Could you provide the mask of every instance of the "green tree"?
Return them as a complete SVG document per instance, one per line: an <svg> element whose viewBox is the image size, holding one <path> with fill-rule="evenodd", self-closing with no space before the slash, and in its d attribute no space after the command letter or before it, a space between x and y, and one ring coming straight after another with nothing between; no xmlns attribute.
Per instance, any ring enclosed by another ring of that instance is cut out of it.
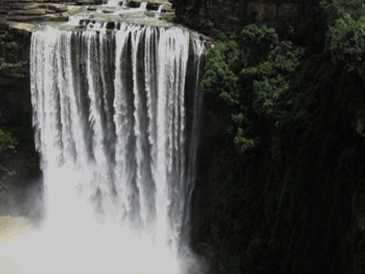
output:
<svg viewBox="0 0 365 274"><path fill-rule="evenodd" d="M289 42L280 40L275 30L266 26L248 25L241 32L239 36L232 40L218 41L214 47L209 51L205 74L202 83L203 89L212 94L216 94L224 103L224 113L228 113L227 124L227 130L236 146L243 152L253 149L260 141L260 130L260 126L271 127L279 117L276 107L282 96L289 91L292 74L297 70L302 50ZM257 121L267 121L261 124Z"/></svg>
<svg viewBox="0 0 365 274"><path fill-rule="evenodd" d="M5 130L1 129L0 130L0 153L8 152L11 151L15 151L15 150L17 143L15 139L12 135L12 134Z"/></svg>

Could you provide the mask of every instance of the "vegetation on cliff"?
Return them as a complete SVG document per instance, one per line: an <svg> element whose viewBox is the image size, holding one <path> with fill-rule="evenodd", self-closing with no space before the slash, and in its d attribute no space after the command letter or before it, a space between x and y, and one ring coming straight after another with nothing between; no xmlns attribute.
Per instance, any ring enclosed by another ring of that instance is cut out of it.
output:
<svg viewBox="0 0 365 274"><path fill-rule="evenodd" d="M306 46L289 33L278 35L275 29L261 24L243 25L240 31L216 35L218 41L208 54L202 87L206 95L206 131L202 151L206 162L201 180L208 184L210 197L205 210L199 214L205 217L197 225L195 238L198 250L212 250L213 273L361 273L365 240L363 220L365 209L362 200L365 192L363 163L365 159L364 118L365 97L363 93L365 82L364 74L365 26L363 1L328 0L321 3L322 36L323 44L317 41L307 41ZM314 31L308 27L306 37Z"/></svg>
<svg viewBox="0 0 365 274"><path fill-rule="evenodd" d="M290 88L290 82L294 73L299 65L303 50L294 46L290 41L280 41L278 36L274 29L265 26L247 25L238 36L218 41L214 48L209 51L204 78L202 82L202 88L209 94L219 97L221 103L216 105L222 109L222 113L229 115L227 133L232 134L233 141L240 152L246 152L256 147L260 142L261 136L257 132L278 129L285 121L286 117L281 106L291 104L285 101ZM260 130L256 127L266 127Z"/></svg>

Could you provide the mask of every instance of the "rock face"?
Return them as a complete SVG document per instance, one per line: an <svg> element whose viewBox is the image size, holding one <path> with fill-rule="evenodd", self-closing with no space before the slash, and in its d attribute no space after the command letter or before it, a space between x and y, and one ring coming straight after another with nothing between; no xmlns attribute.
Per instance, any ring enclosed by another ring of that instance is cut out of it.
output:
<svg viewBox="0 0 365 274"><path fill-rule="evenodd" d="M267 21L271 22L284 19L291 21L296 20L295 16L298 12L299 3L291 1L283 1L278 3L273 1L248 1L246 11L248 16L258 22L263 22Z"/></svg>
<svg viewBox="0 0 365 274"><path fill-rule="evenodd" d="M71 7L88 5L93 6L107 3L107 0L0 0L0 11L1 21L29 22L40 21L67 21L69 13L73 8ZM146 9L157 11L161 6L161 12L164 14L169 14L174 13L171 2L167 0L152 0L148 1L136 0L130 0L126 2L126 6L133 8L139 8L142 2L148 2Z"/></svg>
<svg viewBox="0 0 365 274"><path fill-rule="evenodd" d="M100 4L103 2L100 0L80 0L76 1L60 0L0 0L0 13L2 20L11 21L25 22L30 21L67 21L68 19L67 13L68 9L68 5L81 5Z"/></svg>
<svg viewBox="0 0 365 274"><path fill-rule="evenodd" d="M174 7L178 18L181 22L206 33L212 33L212 30L216 28L225 31L231 31L241 27L244 24L256 22L257 23L264 23L277 26L280 24L287 29L291 26L298 26L309 21L308 18L313 18L319 1L313 0L304 1L302 0L283 0L279 1L275 0L173 0Z"/></svg>
<svg viewBox="0 0 365 274"><path fill-rule="evenodd" d="M170 12L174 12L171 1L167 0L150 0L146 1L140 0L129 0L127 4L127 6L131 7L132 9L133 7L135 8L140 6L142 2L147 2L146 10L158 10L162 5L162 11L165 13Z"/></svg>
<svg viewBox="0 0 365 274"><path fill-rule="evenodd" d="M0 24L0 129L5 129L10 132L17 142L15 150L2 152L0 154L0 215L5 214L28 214L27 210L33 207L33 203L26 194L31 188L41 186L32 184L37 181L39 174L39 160L34 148L33 134L31 116L32 118L32 109L30 101L30 87L29 72L28 68L30 32L26 30L22 30L10 27L4 24Z"/></svg>

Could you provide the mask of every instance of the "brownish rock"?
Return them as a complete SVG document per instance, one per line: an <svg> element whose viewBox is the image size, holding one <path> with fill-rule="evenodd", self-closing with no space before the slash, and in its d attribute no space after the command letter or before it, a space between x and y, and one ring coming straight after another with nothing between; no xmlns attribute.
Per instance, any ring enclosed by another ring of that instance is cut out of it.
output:
<svg viewBox="0 0 365 274"><path fill-rule="evenodd" d="M44 9L37 8L37 9L19 10L13 10L8 12L8 15L11 16L16 15L14 16L20 15L31 16L46 15L47 13L48 12Z"/></svg>
<svg viewBox="0 0 365 274"><path fill-rule="evenodd" d="M40 21L68 21L68 16L62 15L55 15L47 14L45 15L32 16L28 15L16 15L8 16L7 19L9 21L23 22Z"/></svg>

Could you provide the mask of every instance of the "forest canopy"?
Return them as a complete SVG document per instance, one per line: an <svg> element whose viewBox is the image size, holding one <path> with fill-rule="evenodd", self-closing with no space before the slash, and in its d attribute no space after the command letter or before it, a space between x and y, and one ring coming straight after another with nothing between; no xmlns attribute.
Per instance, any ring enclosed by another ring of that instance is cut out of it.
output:
<svg viewBox="0 0 365 274"><path fill-rule="evenodd" d="M203 237L207 243L211 242L217 253L215 257L219 273L331 273L328 269L336 268L342 274L350 264L336 258L351 254L343 240L335 235L350 226L344 207L349 208L352 201L344 202L343 195L351 196L354 189L362 189L363 168L358 163L363 162L363 135L365 71L365 8L364 1L328 0L321 2L319 18L319 25L308 23L306 27L293 30L262 23L243 25L239 31L217 33L215 45L209 50L201 85L206 96L207 124L211 131L204 140L209 148L209 179L212 196L211 218L212 228ZM340 226L332 211L343 212ZM327 223L323 223L323 216L330 216Z"/></svg>

